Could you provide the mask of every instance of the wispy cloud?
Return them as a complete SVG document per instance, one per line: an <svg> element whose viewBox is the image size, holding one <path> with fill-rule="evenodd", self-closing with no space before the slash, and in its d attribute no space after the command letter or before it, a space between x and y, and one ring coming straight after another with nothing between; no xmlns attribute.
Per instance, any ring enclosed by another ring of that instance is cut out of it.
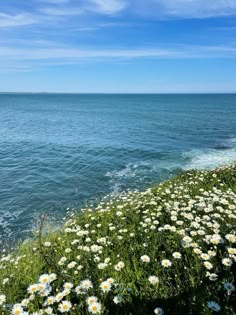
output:
<svg viewBox="0 0 236 315"><path fill-rule="evenodd" d="M150 17L160 20L167 19L188 19L192 18L197 19L202 19L216 17L232 16L236 14L236 0L156 0L83 0L79 1L73 0L41 0L41 4L38 8L38 10L41 14L54 17L54 16L67 17L71 16L95 14L107 16L111 16L122 15L122 13L127 13L132 15Z"/></svg>
<svg viewBox="0 0 236 315"><path fill-rule="evenodd" d="M146 0L145 2L141 0L130 0L132 10L139 14L150 15L162 18L205 18L221 16L236 15L236 0L172 0Z"/></svg>
<svg viewBox="0 0 236 315"><path fill-rule="evenodd" d="M56 5L61 4L65 4L70 2L72 0L36 0L39 2L50 4L58 4Z"/></svg>
<svg viewBox="0 0 236 315"><path fill-rule="evenodd" d="M18 60L46 60L50 59L53 60L62 59L77 60L86 59L113 58L133 58L156 57L164 57L173 55L175 53L173 51L165 49L108 49L100 49L102 50L94 49L88 49L66 48L56 48L34 49L22 49L10 47L0 47L0 57L3 57L7 59Z"/></svg>
<svg viewBox="0 0 236 315"><path fill-rule="evenodd" d="M48 15L61 16L78 15L83 14L94 13L106 15L114 15L124 10L128 3L124 0L94 0L80 1L80 3L73 1L62 0L58 2L53 0L45 0L48 5L39 8L39 11L43 13Z"/></svg>
<svg viewBox="0 0 236 315"><path fill-rule="evenodd" d="M236 31L236 26L224 26L220 27L215 27L216 30L223 31Z"/></svg>
<svg viewBox="0 0 236 315"><path fill-rule="evenodd" d="M75 32L93 32L99 29L101 27L97 26L95 28L95 26L93 27L78 27L71 29Z"/></svg>
<svg viewBox="0 0 236 315"><path fill-rule="evenodd" d="M43 7L39 8L39 12L49 16L73 16L80 15L84 13L85 13L85 8L81 7L61 6L46 6L48 7Z"/></svg>
<svg viewBox="0 0 236 315"><path fill-rule="evenodd" d="M80 14L82 10L83 13L95 12L101 14L113 15L122 12L126 9L130 12L140 15L150 15L159 18L206 18L220 16L236 15L236 0L159 0L86 0L82 0L78 1L74 0L39 0L37 1L49 5L40 9L47 14L58 15L63 15L63 10L65 15L70 15Z"/></svg>
<svg viewBox="0 0 236 315"><path fill-rule="evenodd" d="M38 22L38 18L30 14L25 13L13 15L2 13L0 13L0 27L3 28L14 27L18 26L31 25Z"/></svg>
<svg viewBox="0 0 236 315"><path fill-rule="evenodd" d="M33 24L42 21L46 18L58 16L62 16L66 17L80 15L98 14L101 15L113 16L126 12L130 14L151 16L158 19L181 18L205 18L221 16L236 15L236 0L151 0L79 0L34 0L34 10L28 12L23 10L19 7L17 12L17 6L11 10L18 13L12 14L0 13L0 27L13 27Z"/></svg>
<svg viewBox="0 0 236 315"><path fill-rule="evenodd" d="M128 3L126 1L120 0L90 0L91 5L89 7L91 11L95 11L100 13L109 14L115 14L125 9Z"/></svg>
<svg viewBox="0 0 236 315"><path fill-rule="evenodd" d="M144 58L148 59L153 58L155 59L160 58L166 58L175 59L182 58L186 59L190 58L212 58L216 57L219 58L227 56L228 57L236 57L236 46L188 46L184 45L174 48L155 48L151 49L147 48L121 49L82 49L66 47L61 48L59 47L55 48L51 47L46 48L17 48L4 46L0 47L0 58L5 62L11 61L18 62L30 62L47 61L65 63L70 62L70 64L76 64L86 60L107 61L117 59L137 59Z"/></svg>

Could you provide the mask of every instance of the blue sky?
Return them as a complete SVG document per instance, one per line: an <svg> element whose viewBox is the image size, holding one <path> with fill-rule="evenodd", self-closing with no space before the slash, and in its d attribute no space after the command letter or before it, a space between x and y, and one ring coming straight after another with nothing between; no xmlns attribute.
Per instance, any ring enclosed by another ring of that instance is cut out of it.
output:
<svg viewBox="0 0 236 315"><path fill-rule="evenodd" d="M59 92L108 92L155 93L184 92L236 92L236 0L30 0L9 0L0 2L0 91Z"/></svg>

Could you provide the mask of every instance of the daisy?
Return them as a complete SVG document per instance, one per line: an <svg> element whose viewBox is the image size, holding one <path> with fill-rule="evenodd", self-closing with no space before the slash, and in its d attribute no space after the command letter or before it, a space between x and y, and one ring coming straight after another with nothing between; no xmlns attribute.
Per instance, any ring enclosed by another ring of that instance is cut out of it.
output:
<svg viewBox="0 0 236 315"><path fill-rule="evenodd" d="M159 315L163 315L164 313L163 309L159 307L158 307L154 309L154 313Z"/></svg>
<svg viewBox="0 0 236 315"><path fill-rule="evenodd" d="M149 263L150 261L150 257L146 255L142 255L144 256L140 256L142 257L140 258L142 262Z"/></svg>
<svg viewBox="0 0 236 315"><path fill-rule="evenodd" d="M226 282L224 285L224 288L228 291L230 292L235 290L235 286L231 283L230 282Z"/></svg>
<svg viewBox="0 0 236 315"><path fill-rule="evenodd" d="M57 279L57 275L55 273L51 273L49 276L50 282L52 282L56 280Z"/></svg>
<svg viewBox="0 0 236 315"><path fill-rule="evenodd" d="M81 283L81 286L82 288L87 290L93 287L93 285L91 281L87 279L85 281L84 279Z"/></svg>
<svg viewBox="0 0 236 315"><path fill-rule="evenodd" d="M67 282L65 283L64 283L63 287L65 288L63 289L68 289L69 290L73 288L73 284L68 282Z"/></svg>
<svg viewBox="0 0 236 315"><path fill-rule="evenodd" d="M154 285L159 283L159 278L155 276L150 276L148 279L151 284L155 284Z"/></svg>
<svg viewBox="0 0 236 315"><path fill-rule="evenodd" d="M116 266L115 264L115 267L114 267L116 271L120 271L123 267L124 269L125 264L123 262L119 262Z"/></svg>
<svg viewBox="0 0 236 315"><path fill-rule="evenodd" d="M208 254L204 253L203 253L199 256L204 260L209 260L210 258L210 256Z"/></svg>
<svg viewBox="0 0 236 315"><path fill-rule="evenodd" d="M223 260L222 258L222 264L229 267L232 265L232 260L228 258L224 258Z"/></svg>
<svg viewBox="0 0 236 315"><path fill-rule="evenodd" d="M91 305L97 302L98 301L97 297L93 296L89 297L88 296L87 300L86 300L88 305Z"/></svg>
<svg viewBox="0 0 236 315"><path fill-rule="evenodd" d="M161 265L165 268L167 268L171 267L172 263L170 260L166 259L165 259L161 261Z"/></svg>
<svg viewBox="0 0 236 315"><path fill-rule="evenodd" d="M217 303L213 301L210 301L207 303L209 308L214 311L219 312L221 309L220 305Z"/></svg>
<svg viewBox="0 0 236 315"><path fill-rule="evenodd" d="M23 310L22 306L19 304L15 304L13 307L12 311L12 315L22 315L24 311Z"/></svg>
<svg viewBox="0 0 236 315"><path fill-rule="evenodd" d="M227 249L229 254L233 254L232 255L236 254L236 248L231 248L231 247Z"/></svg>
<svg viewBox="0 0 236 315"><path fill-rule="evenodd" d="M51 307L47 307L45 310L45 313L49 315L53 315L53 309Z"/></svg>
<svg viewBox="0 0 236 315"><path fill-rule="evenodd" d="M236 236L233 234L227 234L225 237L228 241L232 243L236 243Z"/></svg>
<svg viewBox="0 0 236 315"><path fill-rule="evenodd" d="M46 284L40 283L38 285L38 290L42 292L45 290L46 290L47 287Z"/></svg>
<svg viewBox="0 0 236 315"><path fill-rule="evenodd" d="M85 294L86 293L86 289L84 289L81 285L79 287L78 285L75 289L75 292L78 294Z"/></svg>
<svg viewBox="0 0 236 315"><path fill-rule="evenodd" d="M55 302L55 298L53 296L49 296L46 301L46 304L49 305L53 304Z"/></svg>
<svg viewBox="0 0 236 315"><path fill-rule="evenodd" d="M213 273L211 274L209 274L209 279L212 281L216 281L218 279L218 275Z"/></svg>
<svg viewBox="0 0 236 315"><path fill-rule="evenodd" d="M108 278L107 281L111 284L113 284L115 280L112 278Z"/></svg>
<svg viewBox="0 0 236 315"><path fill-rule="evenodd" d="M56 301L59 302L64 298L64 294L60 292L60 293L57 294L55 298Z"/></svg>
<svg viewBox="0 0 236 315"><path fill-rule="evenodd" d="M181 259L182 256L181 253L177 252L175 252L171 255L176 259Z"/></svg>
<svg viewBox="0 0 236 315"><path fill-rule="evenodd" d="M31 294L37 292L38 290L38 285L36 284L32 284L34 285L30 285L27 290L29 294L30 293Z"/></svg>
<svg viewBox="0 0 236 315"><path fill-rule="evenodd" d="M97 302L96 302L91 305L89 305L88 310L90 313L95 314L100 313L101 311L101 304Z"/></svg>
<svg viewBox="0 0 236 315"><path fill-rule="evenodd" d="M67 269L73 269L76 265L77 263L73 261L70 263L69 263L67 267L69 268Z"/></svg>
<svg viewBox="0 0 236 315"><path fill-rule="evenodd" d="M29 300L27 299L23 299L21 303L22 306L25 307L29 304Z"/></svg>
<svg viewBox="0 0 236 315"><path fill-rule="evenodd" d="M72 306L71 302L67 301L63 301L63 302L59 304L58 310L62 313L67 312L69 312Z"/></svg>
<svg viewBox="0 0 236 315"><path fill-rule="evenodd" d="M100 286L101 290L104 292L109 292L111 289L111 284L107 281L105 281L101 283Z"/></svg>
<svg viewBox="0 0 236 315"><path fill-rule="evenodd" d="M49 283L50 282L50 278L48 274L44 274L40 276L39 281L40 283L45 284Z"/></svg>
<svg viewBox="0 0 236 315"><path fill-rule="evenodd" d="M206 269L210 270L214 267L213 266L210 262L206 261L203 262L205 263L203 263Z"/></svg>
<svg viewBox="0 0 236 315"><path fill-rule="evenodd" d="M4 304L3 303L7 302L6 301L6 296L4 295L0 295L0 306Z"/></svg>
<svg viewBox="0 0 236 315"><path fill-rule="evenodd" d="M117 297L116 295L113 299L113 302L116 304L118 304L122 302L122 298L119 294Z"/></svg>

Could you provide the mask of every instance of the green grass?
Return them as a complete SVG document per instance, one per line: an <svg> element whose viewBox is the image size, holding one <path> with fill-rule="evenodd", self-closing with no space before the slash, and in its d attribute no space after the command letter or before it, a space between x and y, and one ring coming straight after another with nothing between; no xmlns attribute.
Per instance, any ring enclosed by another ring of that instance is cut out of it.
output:
<svg viewBox="0 0 236 315"><path fill-rule="evenodd" d="M2 254L0 261L0 305L2 295L6 296L6 302L2 302L1 314L11 314L13 305L21 302L25 312L15 306L12 314L61 314L62 301L70 301L68 314L74 315L98 313L113 315L145 315L158 313L171 314L236 314L235 278L236 274L236 166L232 165L215 171L188 171L168 181L142 192L135 191L121 194L113 198L105 197L94 210L87 208L77 213L70 213L61 230L54 232L50 230L50 225L42 219L35 239L22 244L11 254ZM49 282L44 289L38 286L40 275L47 275L55 272L57 280ZM55 297L59 292L63 293L62 298L49 305L46 302L48 296ZM93 287L89 289L81 288L81 282L87 279L91 281ZM159 279L156 284L149 283L149 276L154 276ZM88 304L87 297L95 296L98 302ZM27 291L31 284L37 284L35 293ZM211 301L216 302L214 311L207 303ZM103 292L100 285L105 287L109 278L107 292ZM163 267L163 259L170 263L169 267ZM125 265L118 270L119 261ZM176 256L181 255L179 259L172 256ZM64 291L65 283L68 289Z"/></svg>

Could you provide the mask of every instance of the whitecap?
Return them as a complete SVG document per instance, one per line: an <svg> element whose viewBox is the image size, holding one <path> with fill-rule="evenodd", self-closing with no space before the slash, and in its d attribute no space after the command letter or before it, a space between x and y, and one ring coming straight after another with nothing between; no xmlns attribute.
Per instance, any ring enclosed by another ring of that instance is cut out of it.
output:
<svg viewBox="0 0 236 315"><path fill-rule="evenodd" d="M221 166L233 163L236 161L236 148L230 148L232 149L217 150L213 149L197 150L193 150L189 152L183 154L184 159L185 158L190 159L190 160L184 167L184 169L212 169Z"/></svg>

